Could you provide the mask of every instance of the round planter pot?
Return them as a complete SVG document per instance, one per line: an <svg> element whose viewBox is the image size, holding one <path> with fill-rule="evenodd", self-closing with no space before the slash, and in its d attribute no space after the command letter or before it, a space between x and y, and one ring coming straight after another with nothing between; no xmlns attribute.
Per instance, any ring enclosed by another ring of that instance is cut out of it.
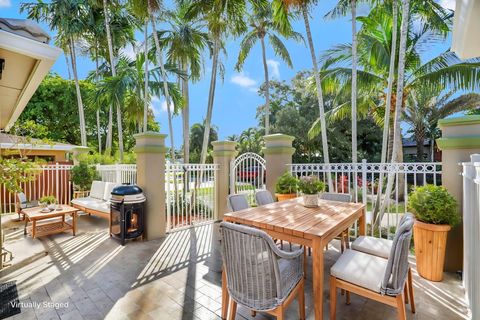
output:
<svg viewBox="0 0 480 320"><path fill-rule="evenodd" d="M443 271L445 255L446 244L448 232L452 228L448 225L439 225L429 224L418 221L416 221L414 225L414 241L415 251L417 270L420 275L424 278L431 281L442 281L443 277Z"/></svg>
<svg viewBox="0 0 480 320"><path fill-rule="evenodd" d="M303 197L303 205L308 208L313 208L318 207L318 202L319 198L318 194L304 194Z"/></svg>
<svg viewBox="0 0 480 320"><path fill-rule="evenodd" d="M296 193L286 194L282 194L276 193L275 196L276 196L278 201L283 201L295 198L297 197L297 195Z"/></svg>

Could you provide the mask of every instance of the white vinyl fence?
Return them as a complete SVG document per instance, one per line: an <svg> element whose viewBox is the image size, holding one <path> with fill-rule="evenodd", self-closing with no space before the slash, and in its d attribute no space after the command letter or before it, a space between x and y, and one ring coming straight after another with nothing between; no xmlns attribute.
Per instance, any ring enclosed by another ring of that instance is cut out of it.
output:
<svg viewBox="0 0 480 320"><path fill-rule="evenodd" d="M177 230L186 227L216 220L215 213L215 182L218 166L213 164L166 164L166 205L167 231Z"/></svg>
<svg viewBox="0 0 480 320"><path fill-rule="evenodd" d="M41 197L54 195L59 203L64 204L69 204L72 198L73 192L73 188L70 176L72 165L57 164L43 165L34 170L37 172L33 181L26 182L21 184L21 187L26 196L28 201L38 201ZM17 195L7 190L5 185L0 185L0 201L2 213L10 213L15 212L15 205L17 201Z"/></svg>
<svg viewBox="0 0 480 320"><path fill-rule="evenodd" d="M408 196L414 186L429 184L441 185L441 163L368 163L364 160L358 164L346 163L318 164L291 164L290 169L293 175L299 177L311 175L317 175L327 186L327 192L350 193L356 202L363 202L367 207L367 225L372 223L380 205L384 199L388 173L393 173L395 177L394 187L385 213L379 223L380 227L376 233L373 227L367 230L373 236L388 238L392 238L395 232L396 227L402 215L407 212ZM329 173L332 179L333 189L329 190L327 179ZM383 194L378 195L381 189Z"/></svg>
<svg viewBox="0 0 480 320"><path fill-rule="evenodd" d="M471 155L471 162L463 163L463 228L464 246L463 281L466 293L466 297L471 309L472 319L480 319L480 251L479 247L480 241L480 154Z"/></svg>
<svg viewBox="0 0 480 320"><path fill-rule="evenodd" d="M96 168L100 176L102 181L107 182L134 184L136 183L136 164L113 164L111 165L97 165Z"/></svg>

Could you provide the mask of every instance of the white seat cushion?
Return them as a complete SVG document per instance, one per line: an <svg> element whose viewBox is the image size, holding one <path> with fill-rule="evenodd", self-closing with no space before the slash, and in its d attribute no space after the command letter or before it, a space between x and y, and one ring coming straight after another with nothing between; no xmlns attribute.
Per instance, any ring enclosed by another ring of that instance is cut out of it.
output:
<svg viewBox="0 0 480 320"><path fill-rule="evenodd" d="M387 259L389 258L393 241L381 238L377 238L369 236L359 236L351 245L351 249L369 254Z"/></svg>
<svg viewBox="0 0 480 320"><path fill-rule="evenodd" d="M99 181L93 181L92 183L90 192L89 197L98 199L102 200L104 196L105 190L105 182Z"/></svg>
<svg viewBox="0 0 480 320"><path fill-rule="evenodd" d="M330 271L332 276L345 281L370 290L379 293L385 272L388 260L361 252L347 249L332 267Z"/></svg>
<svg viewBox="0 0 480 320"><path fill-rule="evenodd" d="M71 203L85 208L89 208L96 205L103 203L105 203L105 201L89 197L85 197L83 198L79 198L73 199L72 198Z"/></svg>
<svg viewBox="0 0 480 320"><path fill-rule="evenodd" d="M111 193L113 189L114 188L120 184L110 182L106 182L108 183L105 183L105 188L103 198L103 200L108 201L110 201L111 197Z"/></svg>
<svg viewBox="0 0 480 320"><path fill-rule="evenodd" d="M110 203L108 202L104 202L103 200L103 202L92 204L93 205L89 206L89 209L105 213L110 213Z"/></svg>

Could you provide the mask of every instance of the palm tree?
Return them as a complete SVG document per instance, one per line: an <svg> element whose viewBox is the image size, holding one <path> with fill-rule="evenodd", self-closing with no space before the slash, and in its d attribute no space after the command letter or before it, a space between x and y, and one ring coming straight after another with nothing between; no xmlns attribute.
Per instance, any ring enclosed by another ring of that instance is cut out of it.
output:
<svg viewBox="0 0 480 320"><path fill-rule="evenodd" d="M284 29L289 25L288 19L285 18L288 12L292 8L300 10L301 15L303 16L311 58L312 60L316 91L318 103L322 145L323 157L324 163L328 165L330 163L329 156L328 144L323 96L318 64L312 37L309 19L309 7L316 2L313 0L274 0L275 21ZM333 186L331 176L327 175L329 190L333 190Z"/></svg>
<svg viewBox="0 0 480 320"><path fill-rule="evenodd" d="M465 94L453 99L454 91L443 92L436 88L420 88L412 91L405 102L405 108L403 114L403 120L410 125L410 132L412 132L417 146L417 161L422 163L424 152L424 142L426 138L430 139L432 148L434 140L438 134L437 124L439 120L456 113L473 109L474 108L480 106L480 95L475 93Z"/></svg>
<svg viewBox="0 0 480 320"><path fill-rule="evenodd" d="M249 24L251 29L244 37L240 44L240 50L237 62L235 67L237 71L241 70L248 55L251 49L255 44L257 40L260 40L262 51L262 58L264 70L265 82L265 134L268 135L270 126L270 95L269 90L270 84L269 80L268 67L266 56L265 39L268 36L270 44L276 55L280 57L291 69L292 67L292 61L287 49L277 34L281 35L288 39L289 37L298 41L303 41L303 37L298 33L291 30L286 30L281 28L273 22L272 9L269 5L268 7L258 7L254 8L253 13L249 17Z"/></svg>
<svg viewBox="0 0 480 320"><path fill-rule="evenodd" d="M206 22L210 40L212 43L212 68L209 91L207 109L205 120L205 128L203 138L202 149L200 159L200 163L205 163L208 149L213 108L217 76L218 70L223 73L219 60L219 56L226 35L238 36L246 30L246 24L243 18L246 11L246 0L192 0L188 12L188 17L197 17L202 18ZM252 1L253 6L265 5L264 1Z"/></svg>
<svg viewBox="0 0 480 320"><path fill-rule="evenodd" d="M202 31L202 26L197 19L190 19L187 15L189 6L181 5L174 11L168 11L165 15L169 28L158 32L162 47L166 48L167 62L173 65L178 65L184 74L189 76L180 80L182 93L184 100L184 105L182 110L183 136L183 153L184 163L188 163L190 150L189 99L189 80L198 81L200 78L203 65L202 53L206 47L210 45L207 33Z"/></svg>
<svg viewBox="0 0 480 320"><path fill-rule="evenodd" d="M27 11L27 17L38 22L43 22L49 25L50 29L58 31L56 37L58 42L62 44L62 48L66 48L65 55L69 54L75 83L77 100L79 115L81 142L82 146L87 146L86 129L84 113L84 108L81 94L78 76L76 60L76 46L75 42L82 34L85 30L85 23L88 13L88 4L86 1L54 0L49 3L41 1L34 3L22 3L20 9L21 12Z"/></svg>
<svg viewBox="0 0 480 320"><path fill-rule="evenodd" d="M190 131L191 142L190 145L190 152L191 162L199 163L203 146L203 139L205 132L205 121L202 123L195 123L191 126ZM218 135L216 126L211 125L209 135L209 140L212 141L218 140ZM208 154L212 149L210 146Z"/></svg>

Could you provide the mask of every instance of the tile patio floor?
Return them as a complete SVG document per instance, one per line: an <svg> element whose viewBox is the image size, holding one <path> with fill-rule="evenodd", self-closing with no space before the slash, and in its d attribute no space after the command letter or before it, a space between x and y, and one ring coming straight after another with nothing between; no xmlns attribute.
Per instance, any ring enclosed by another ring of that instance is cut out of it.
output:
<svg viewBox="0 0 480 320"><path fill-rule="evenodd" d="M7 227L7 248L14 248L17 256L23 258L31 256L27 261L0 272L0 282L16 281L21 303L27 304L40 303L38 308L25 307L20 314L11 319L160 319L220 319L221 301L221 284L218 224L210 224L172 233L163 240L128 243L124 248L108 236L106 221L94 217L80 216L78 236L74 237L67 233L34 240L23 236L22 224L11 221L4 223ZM468 319L468 310L464 303L461 282L456 275L446 274L443 283L432 283L419 278L414 269L414 282L417 313L412 315L407 305L407 319ZM396 319L396 312L390 307L353 295L350 307L343 304L339 298L337 319ZM313 319L311 274L307 274L306 299L308 319ZM326 253L326 273L339 255L334 243ZM289 308L286 315L286 319L298 319L297 305L295 301ZM252 319L247 309L239 307L236 319ZM270 319L271 317L258 314L254 319ZM328 287L326 282L324 288L327 300L329 296Z"/></svg>

